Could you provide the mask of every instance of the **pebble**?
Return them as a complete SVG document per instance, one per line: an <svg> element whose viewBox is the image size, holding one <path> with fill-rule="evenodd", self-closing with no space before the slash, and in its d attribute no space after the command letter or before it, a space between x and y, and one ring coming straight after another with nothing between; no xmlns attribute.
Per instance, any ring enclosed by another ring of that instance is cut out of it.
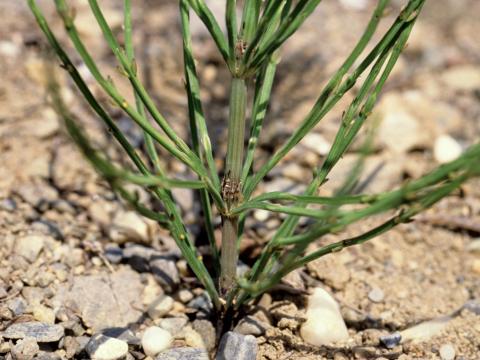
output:
<svg viewBox="0 0 480 360"><path fill-rule="evenodd" d="M104 254L108 261L113 264L117 264L120 263L123 257L123 250L117 246L115 245L106 245Z"/></svg>
<svg viewBox="0 0 480 360"><path fill-rule="evenodd" d="M29 360L33 359L40 349L35 338L27 337L22 340L18 341L15 346L11 349L11 353L14 359L21 360Z"/></svg>
<svg viewBox="0 0 480 360"><path fill-rule="evenodd" d="M153 326L146 329L142 337L141 342L143 348L145 352L149 356L154 356L165 350L169 348L173 340L172 335L166 330L159 327Z"/></svg>
<svg viewBox="0 0 480 360"><path fill-rule="evenodd" d="M252 316L247 316L239 321L238 325L235 328L235 332L245 335L260 336L264 334L266 330L269 326L269 324L264 323Z"/></svg>
<svg viewBox="0 0 480 360"><path fill-rule="evenodd" d="M381 335L379 339L381 344L385 346L386 348L391 349L398 345L401 342L402 338L401 334L398 331L394 333L382 336Z"/></svg>
<svg viewBox="0 0 480 360"><path fill-rule="evenodd" d="M208 314L212 311L213 307L213 304L210 298L206 292L205 292L201 294L203 295L198 296L188 303L187 306L189 307L205 313Z"/></svg>
<svg viewBox="0 0 480 360"><path fill-rule="evenodd" d="M321 288L316 288L313 293L309 298L306 315L307 320L301 327L300 333L303 339L308 343L317 346L326 345L335 342L346 340L349 338L348 332L340 311L339 306L334 298L328 292Z"/></svg>
<svg viewBox="0 0 480 360"><path fill-rule="evenodd" d="M150 238L148 225L136 212L130 211L119 211L114 216L109 233L110 238L115 242L119 244L124 243L128 241L144 243L148 243Z"/></svg>
<svg viewBox="0 0 480 360"><path fill-rule="evenodd" d="M358 10L363 10L367 8L369 4L369 0L340 0L341 5L347 9L355 10L360 11Z"/></svg>
<svg viewBox="0 0 480 360"><path fill-rule="evenodd" d="M15 253L23 257L29 261L34 262L43 248L45 243L45 237L41 235L27 235L17 239L15 245L14 249Z"/></svg>
<svg viewBox="0 0 480 360"><path fill-rule="evenodd" d="M160 318L169 313L173 307L174 302L173 298L167 295L163 295L159 297L149 306L149 307L147 311L149 315L152 319L155 319Z"/></svg>
<svg viewBox="0 0 480 360"><path fill-rule="evenodd" d="M186 289L182 289L178 291L177 296L179 301L185 304L186 303L187 303L193 299L193 295L191 291Z"/></svg>
<svg viewBox="0 0 480 360"><path fill-rule="evenodd" d="M61 339L64 335L64 328L59 325L55 325L37 322L24 322L22 323L17 323L13 324L6 329L3 334L3 338L14 339L22 339L28 337L34 338L37 342L42 343L55 342Z"/></svg>
<svg viewBox="0 0 480 360"><path fill-rule="evenodd" d="M331 147L331 143L326 140L322 134L311 132L305 136L301 143L303 146L321 156L327 155Z"/></svg>
<svg viewBox="0 0 480 360"><path fill-rule="evenodd" d="M178 269L174 260L168 257L159 256L155 256L149 263L150 269L158 283L159 283L166 292L173 292L178 286L180 282L180 277Z"/></svg>
<svg viewBox="0 0 480 360"><path fill-rule="evenodd" d="M411 341L415 343L426 341L434 336L438 334L446 327L448 323L452 318L449 316L445 316L436 319L424 322L402 331L400 333L402 337L402 343L404 342Z"/></svg>
<svg viewBox="0 0 480 360"><path fill-rule="evenodd" d="M469 301L463 305L463 309L465 309L477 315L480 315L480 301L476 300L471 300Z"/></svg>
<svg viewBox="0 0 480 360"><path fill-rule="evenodd" d="M159 255L159 253L153 249L149 247L132 243L128 243L123 250L123 258L127 260L130 266L134 269L139 272L150 272L149 260L155 255Z"/></svg>
<svg viewBox="0 0 480 360"><path fill-rule="evenodd" d="M480 71L478 66L465 65L461 65L450 68L444 72L441 76L442 81L449 87L454 90L459 91L473 91L480 88Z"/></svg>
<svg viewBox="0 0 480 360"><path fill-rule="evenodd" d="M5 199L0 200L0 210L4 210L8 212L12 212L16 210L17 208L16 201L10 198L7 198Z"/></svg>
<svg viewBox="0 0 480 360"><path fill-rule="evenodd" d="M26 310L27 306L27 304L23 298L19 297L18 297L8 301L7 305L10 310L13 314L15 316L19 316L23 314Z"/></svg>
<svg viewBox="0 0 480 360"><path fill-rule="evenodd" d="M217 354L215 360L229 360L233 359L240 360L255 360L256 358L258 348L256 338L250 335L244 335L229 331L223 335L219 345Z"/></svg>
<svg viewBox="0 0 480 360"><path fill-rule="evenodd" d="M124 266L112 273L105 271L99 272L95 275L75 276L72 283L61 285L52 301L52 307L60 306L66 303L73 303L81 317L84 324L95 332L99 332L105 328L114 327L123 327L138 320L143 313L137 309L141 306L141 299L143 290L143 286L140 274L132 270L128 266Z"/></svg>
<svg viewBox="0 0 480 360"><path fill-rule="evenodd" d="M373 302L378 303L383 301L384 297L384 291L377 287L374 287L368 294L368 298Z"/></svg>
<svg viewBox="0 0 480 360"><path fill-rule="evenodd" d="M178 348L174 348L161 353L154 360L209 360L208 352L204 349L195 348L187 347L182 347Z"/></svg>
<svg viewBox="0 0 480 360"><path fill-rule="evenodd" d="M461 155L462 151L462 146L452 137L448 135L441 135L435 140L434 149L434 157L437 162L441 164L449 162L454 160Z"/></svg>
<svg viewBox="0 0 480 360"><path fill-rule="evenodd" d="M57 190L46 183L39 183L35 184L24 184L17 187L15 191L24 201L28 203L33 207L39 209L45 209L45 206L57 200L59 195Z"/></svg>
<svg viewBox="0 0 480 360"><path fill-rule="evenodd" d="M440 356L442 360L454 360L456 355L455 348L450 344L445 344L440 347L439 352Z"/></svg>
<svg viewBox="0 0 480 360"><path fill-rule="evenodd" d="M90 340L86 346L85 350L90 356L91 360L112 360L121 359L125 357L128 353L128 345L125 341L109 337L102 334L95 334Z"/></svg>
<svg viewBox="0 0 480 360"><path fill-rule="evenodd" d="M195 330L192 327L188 326L183 329L182 334L184 338L186 345L193 348L203 348L207 349L207 346L202 336Z"/></svg>
<svg viewBox="0 0 480 360"><path fill-rule="evenodd" d="M49 324L54 324L55 322L55 314L53 310L43 305L37 304L32 307L32 312L34 317L37 321Z"/></svg>
<svg viewBox="0 0 480 360"><path fill-rule="evenodd" d="M192 325L194 330L201 335L206 347L208 350L212 350L215 346L216 338L216 331L214 327L211 322L207 320L197 319L198 320L194 320Z"/></svg>
<svg viewBox="0 0 480 360"><path fill-rule="evenodd" d="M106 336L118 339L127 342L127 344L132 345L136 345L134 346L140 345L140 339L136 337L132 330L126 327L118 327L114 328L109 328L102 331L102 334Z"/></svg>
<svg viewBox="0 0 480 360"><path fill-rule="evenodd" d="M178 317L174 317L170 318L165 318L160 320L158 324L160 327L166 330L172 334L174 336L181 332L188 322L188 318Z"/></svg>

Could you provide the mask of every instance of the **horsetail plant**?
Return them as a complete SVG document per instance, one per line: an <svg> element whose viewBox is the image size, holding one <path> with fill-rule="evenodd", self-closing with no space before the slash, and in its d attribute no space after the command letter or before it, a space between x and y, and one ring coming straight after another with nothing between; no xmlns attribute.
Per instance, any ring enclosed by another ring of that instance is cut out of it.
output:
<svg viewBox="0 0 480 360"><path fill-rule="evenodd" d="M123 149L132 163L133 168L123 168L115 164L93 146L62 101L56 84L51 85L53 105L65 121L67 130L86 157L117 193L140 214L156 221L169 230L193 272L205 288L219 314L231 313L278 283L288 273L318 258L367 241L401 223L405 223L456 189L470 177L480 175L480 144L474 145L455 160L438 168L419 179L408 182L396 190L372 195L357 195L342 191L330 197L322 197L317 195L332 169L345 153L371 113L382 89L407 42L425 0L409 0L389 28L370 50L366 51L390 0L379 0L364 32L351 52L323 89L311 110L291 135L257 171L253 170L257 145L270 99L281 47L298 29L319 4L321 0L244 0L240 19L236 0L226 0L226 35L204 0L179 0L179 9L183 42L184 76L190 128L190 142L183 141L161 113L139 77L132 39L131 0L124 0L124 43L120 44L106 20L96 0L87 1L107 43L115 56L122 72L131 84L135 101L132 105L111 80L102 73L76 29L73 9L66 0L55 0L56 10L76 51L96 81L112 101L120 108L143 130L145 149L133 146L86 84L74 63L54 34L35 0L27 0L40 27L60 61L85 99ZM231 75L227 147L223 169L217 169L202 105L189 25L191 9L195 12L207 28ZM343 114L332 146L324 160L314 171L310 182L303 194L297 195L284 192L258 193L257 188L267 175L325 116L357 82L359 86L353 100ZM285 215L282 224L266 245L250 271L240 277L236 276L239 249L246 217L256 208ZM213 263L205 264L183 222L180 211L171 192L172 188L186 188L198 191ZM382 224L354 237L326 245L306 254L307 246L328 233L336 233L359 220L395 209L396 214ZM196 180L181 180L168 175L160 162L159 148L186 165L196 176ZM126 183L141 185L163 204L163 211L156 211L128 190ZM222 237L221 248L217 247L214 236L215 212L221 217ZM302 217L313 219L305 226L298 226ZM249 92L253 93L253 102L249 103ZM251 109L248 122L246 114L250 105ZM248 123L250 133L245 140Z"/></svg>

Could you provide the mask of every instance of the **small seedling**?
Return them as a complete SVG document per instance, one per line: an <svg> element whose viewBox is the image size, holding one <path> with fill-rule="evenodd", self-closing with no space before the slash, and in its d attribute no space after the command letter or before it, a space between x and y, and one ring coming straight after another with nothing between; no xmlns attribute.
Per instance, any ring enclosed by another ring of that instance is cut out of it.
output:
<svg viewBox="0 0 480 360"><path fill-rule="evenodd" d="M296 129L265 163L253 171L257 147L270 99L281 47L299 28L319 4L321 0L244 0L241 18L237 18L237 0L226 0L226 35L204 0L179 0L179 7L183 43L185 88L189 114L190 138L186 141L180 137L161 113L140 79L132 41L131 0L124 0L123 45L109 26L96 0L87 1L122 72L130 80L136 103L128 103L126 95L121 93L112 80L102 73L76 29L73 8L64 0L55 0L56 10L77 53L105 93L144 133L145 150L133 146L109 114L108 109L94 96L64 48L50 29L48 22L34 0L27 1L40 27L60 61L87 102L124 150L132 165L121 168L93 146L61 99L56 84L51 86L53 104L64 120L70 135L93 166L110 184L114 191L142 215L154 220L169 230L193 272L206 289L217 311L221 314L230 313L273 287L287 274L320 257L369 240L401 223L405 223L456 189L469 178L480 174L480 145L474 145L456 160L441 166L418 180L409 181L396 190L372 195L350 194L348 185L331 197L318 196L319 189L327 180L329 173L346 152L370 115L384 85L405 46L425 0L409 0L384 35L367 51L370 43L389 1L379 0L367 26L349 55L324 87L311 110ZM231 76L229 106L227 151L223 168L217 169L200 96L200 88L192 47L189 19L191 9L204 22ZM257 188L267 175L325 116L356 83L357 89L353 100L344 112L330 151L314 171L305 192L300 195L283 192L258 193ZM236 276L238 253L246 218L256 208L285 215L282 224L268 241L251 269L240 277ZM190 188L198 192L213 262L207 268L182 220L182 215L172 195L171 188ZM393 210L397 212L384 223L354 237L326 245L306 254L307 246L325 235L337 232L365 218ZM165 171L159 157L159 148L185 164L196 177L192 180L182 180ZM162 211L157 211L127 190L126 183L141 185L164 206ZM214 238L215 216L221 216L222 242L218 248ZM314 219L305 226L298 226L302 217ZM247 107L251 107L250 116L247 122Z"/></svg>

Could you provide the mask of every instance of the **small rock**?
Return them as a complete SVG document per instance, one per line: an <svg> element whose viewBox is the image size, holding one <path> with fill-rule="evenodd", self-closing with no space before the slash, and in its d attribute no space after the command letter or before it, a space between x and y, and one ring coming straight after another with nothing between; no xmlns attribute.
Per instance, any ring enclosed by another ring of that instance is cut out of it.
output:
<svg viewBox="0 0 480 360"><path fill-rule="evenodd" d="M148 243L150 239L148 224L135 212L131 211L120 211L115 214L109 233L110 238L117 243L124 243L128 241Z"/></svg>
<svg viewBox="0 0 480 360"><path fill-rule="evenodd" d="M157 251L152 248L137 244L130 243L132 244L127 244L123 251L123 258L127 260L130 266L134 269L139 272L150 272L150 267L149 262L151 258L155 255L160 255Z"/></svg>
<svg viewBox="0 0 480 360"><path fill-rule="evenodd" d="M120 263L123 257L123 250L117 246L113 245L107 245L105 248L105 256L110 263L115 264L116 264Z"/></svg>
<svg viewBox="0 0 480 360"><path fill-rule="evenodd" d="M377 303L382 302L384 298L384 293L380 288L376 287L374 287L368 294L368 299L369 297L370 301Z"/></svg>
<svg viewBox="0 0 480 360"><path fill-rule="evenodd" d="M35 355L39 352L39 346L34 338L30 337L26 337L22 340L19 340L15 346L11 349L11 353L14 359L19 360L29 360L33 359Z"/></svg>
<svg viewBox="0 0 480 360"><path fill-rule="evenodd" d="M187 303L193 299L193 296L192 292L186 289L182 289L178 291L177 296L179 301L185 304L186 303Z"/></svg>
<svg viewBox="0 0 480 360"><path fill-rule="evenodd" d="M257 342L254 336L248 335L243 335L231 331L224 334L220 342L217 354L216 355L216 360L229 360L233 359L240 360L255 360L257 353Z"/></svg>
<svg viewBox="0 0 480 360"><path fill-rule="evenodd" d="M174 317L172 318L167 318L161 319L158 325L162 328L166 330L175 337L179 332L181 332L188 322L188 318L178 317Z"/></svg>
<svg viewBox="0 0 480 360"><path fill-rule="evenodd" d="M138 309L140 305L143 288L140 275L128 267L120 267L113 273L103 271L93 275L83 276L75 276L71 284L60 286L55 296L52 300L53 307L60 306L66 303L75 303L83 322L95 332L111 327L123 327L132 322L136 322L142 313Z"/></svg>
<svg viewBox="0 0 480 360"><path fill-rule="evenodd" d="M102 334L106 336L118 339L127 342L127 344L132 345L140 345L140 339L136 337L134 333L129 328L123 327L118 327L116 328L109 328L102 331Z"/></svg>
<svg viewBox="0 0 480 360"><path fill-rule="evenodd" d="M212 310L213 308L213 304L210 298L206 292L205 292L201 294L203 295L198 296L188 303L187 306L189 307L205 313L205 314L209 314Z"/></svg>
<svg viewBox="0 0 480 360"><path fill-rule="evenodd" d="M323 289L317 287L309 298L306 315L307 321L301 327L300 333L303 339L308 343L317 346L326 345L335 342L346 340L349 338L348 332L345 324L340 312L339 306L333 297ZM317 320L322 318L322 321Z"/></svg>
<svg viewBox="0 0 480 360"><path fill-rule="evenodd" d="M49 324L54 324L55 322L55 314L53 310L43 305L37 304L32 307L32 312L34 317L37 321Z"/></svg>
<svg viewBox="0 0 480 360"><path fill-rule="evenodd" d="M14 249L15 253L23 257L29 261L34 262L38 256L44 246L45 241L45 237L40 235L28 235L20 238L16 240L15 247Z"/></svg>
<svg viewBox="0 0 480 360"><path fill-rule="evenodd" d="M34 184L23 184L17 187L15 191L24 201L28 203L33 207L39 209L44 209L48 204L53 202L58 199L58 191L46 183L38 183Z"/></svg>
<svg viewBox="0 0 480 360"><path fill-rule="evenodd" d="M183 329L182 334L184 339L187 346L194 348L203 348L207 349L207 346L203 338L199 333L189 326L188 326Z"/></svg>
<svg viewBox="0 0 480 360"><path fill-rule="evenodd" d="M480 301L476 300L471 300L469 301L463 305L463 309L465 309L472 312L477 315L480 315Z"/></svg>
<svg viewBox="0 0 480 360"><path fill-rule="evenodd" d="M160 256L156 256L151 259L149 263L150 269L158 283L159 283L166 292L170 292L174 291L180 282L180 277L178 269L174 260L168 257Z"/></svg>
<svg viewBox="0 0 480 360"><path fill-rule="evenodd" d="M16 210L17 206L15 200L14 200L10 198L8 198L0 200L0 210L4 210L8 212L12 212Z"/></svg>
<svg viewBox="0 0 480 360"><path fill-rule="evenodd" d="M161 353L154 360L209 360L208 352L204 349L193 348L187 347L183 347L179 348L174 348Z"/></svg>
<svg viewBox="0 0 480 360"><path fill-rule="evenodd" d="M327 155L330 150L331 146L330 142L325 139L323 135L318 133L312 132L305 136L301 143L304 146L310 150L321 156Z"/></svg>
<svg viewBox="0 0 480 360"><path fill-rule="evenodd" d="M386 348L391 349L398 345L401 341L402 337L400 333L396 332L394 333L382 336L381 335L379 339L381 344L385 346Z"/></svg>
<svg viewBox="0 0 480 360"><path fill-rule="evenodd" d="M264 323L260 321L254 317L250 316L247 316L241 320L235 328L235 332L245 335L260 336L264 334L269 325Z"/></svg>
<svg viewBox="0 0 480 360"><path fill-rule="evenodd" d="M438 334L446 327L451 318L450 316L445 316L436 319L424 322L402 331L400 333L402 337L402 343L404 342L411 341L415 343L425 341Z"/></svg>
<svg viewBox="0 0 480 360"><path fill-rule="evenodd" d="M455 139L448 135L442 135L435 140L434 149L434 157L437 162L441 164L449 162L454 160L461 155L462 151L462 147Z"/></svg>
<svg viewBox="0 0 480 360"><path fill-rule="evenodd" d="M446 85L454 90L459 91L473 91L480 88L480 69L476 66L467 66L456 66L449 69L442 74L441 78Z"/></svg>
<svg viewBox="0 0 480 360"><path fill-rule="evenodd" d="M59 124L58 117L54 110L50 108L43 109L42 117L42 121L36 122L36 126L32 128L32 135L33 135L41 139L45 139L55 134L59 129Z"/></svg>
<svg viewBox="0 0 480 360"><path fill-rule="evenodd" d="M370 0L340 0L340 2L346 9L359 10L363 10L367 8L369 1Z"/></svg>
<svg viewBox="0 0 480 360"><path fill-rule="evenodd" d="M207 350L212 350L215 346L216 336L216 332L214 327L210 321L198 319L194 321L192 325L194 330L198 333L199 333L202 338Z"/></svg>
<svg viewBox="0 0 480 360"><path fill-rule="evenodd" d="M440 356L442 360L454 360L455 358L456 352L454 347L450 344L445 344L440 347L439 352Z"/></svg>
<svg viewBox="0 0 480 360"><path fill-rule="evenodd" d="M62 326L58 325L47 324L38 322L25 322L21 323L17 323L13 324L7 328L3 334L3 338L14 339L22 339L28 337L34 338L37 342L42 343L55 342L61 339L64 335L64 329Z"/></svg>
<svg viewBox="0 0 480 360"><path fill-rule="evenodd" d="M121 359L125 357L128 353L128 344L124 341L106 336L102 334L95 334L90 340L86 346L85 350L90 356L92 360L112 360Z"/></svg>
<svg viewBox="0 0 480 360"><path fill-rule="evenodd" d="M146 329L142 337L141 342L143 348L145 352L148 356L154 356L170 347L173 340L172 335L166 330L159 327L152 326Z"/></svg>
<svg viewBox="0 0 480 360"><path fill-rule="evenodd" d="M12 312L14 316L19 316L26 312L27 304L23 298L19 297L16 298L12 299L7 303L8 308L12 311Z"/></svg>
<svg viewBox="0 0 480 360"><path fill-rule="evenodd" d="M16 57L19 53L20 55L21 50L19 46L13 42L7 41L0 41L0 53L2 56L9 57Z"/></svg>
<svg viewBox="0 0 480 360"><path fill-rule="evenodd" d="M173 298L167 295L163 295L159 297L149 306L149 307L147 311L149 315L152 319L155 319L160 318L169 313L170 311L173 307L174 302Z"/></svg>

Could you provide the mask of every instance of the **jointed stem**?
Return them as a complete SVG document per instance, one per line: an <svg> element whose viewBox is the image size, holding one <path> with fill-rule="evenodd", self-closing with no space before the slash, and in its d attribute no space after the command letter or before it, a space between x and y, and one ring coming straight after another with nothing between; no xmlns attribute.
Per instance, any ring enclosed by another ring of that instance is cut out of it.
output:
<svg viewBox="0 0 480 360"><path fill-rule="evenodd" d="M245 79L233 78L231 86L230 109L228 128L228 140L224 179L222 185L222 195L228 210L234 207L241 199L241 175L243 163L245 128L245 118L247 91ZM222 235L221 267L222 271L219 284L221 297L226 297L235 285L236 268L238 259L237 241L238 237L238 215L232 216L227 213L223 215L222 220L223 224Z"/></svg>

